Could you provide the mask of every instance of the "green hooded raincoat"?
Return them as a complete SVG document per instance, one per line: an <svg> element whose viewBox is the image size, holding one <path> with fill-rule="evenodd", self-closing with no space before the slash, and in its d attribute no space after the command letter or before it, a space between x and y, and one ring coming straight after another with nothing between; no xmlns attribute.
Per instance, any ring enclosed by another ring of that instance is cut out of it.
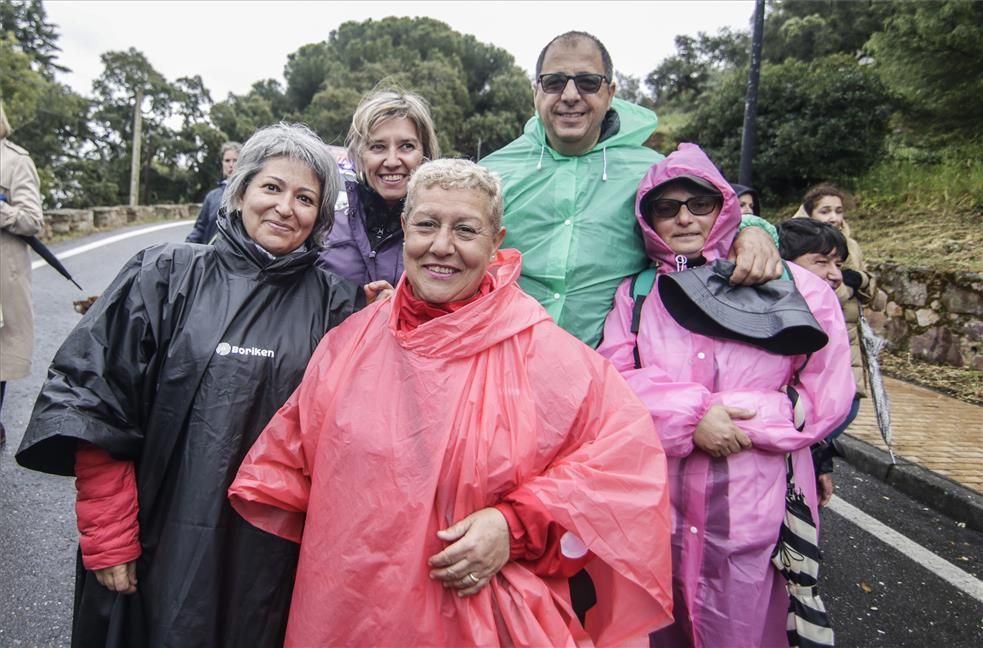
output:
<svg viewBox="0 0 983 648"><path fill-rule="evenodd" d="M612 105L621 125L603 137L588 153L568 158L548 146L544 127L538 115L528 121L521 137L482 160L481 164L501 175L504 187L506 237L503 247L515 247L523 253L520 286L542 304L560 326L593 348L599 342L606 314L611 310L614 294L621 280L646 268L649 263L634 212L635 190L646 171L665 156L642 146L658 125L655 112L616 98Z"/></svg>

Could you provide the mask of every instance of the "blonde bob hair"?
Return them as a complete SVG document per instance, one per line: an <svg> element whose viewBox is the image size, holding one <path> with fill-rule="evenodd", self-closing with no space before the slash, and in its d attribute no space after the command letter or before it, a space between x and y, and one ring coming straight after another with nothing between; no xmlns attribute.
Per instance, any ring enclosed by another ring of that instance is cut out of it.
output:
<svg viewBox="0 0 983 648"><path fill-rule="evenodd" d="M475 163L464 159L455 159L450 158L431 161L423 164L412 175L409 182L403 214L408 218L415 207L416 192L436 186L446 190L469 190L484 194L488 202L488 215L493 234L497 234L501 228L504 206L502 186L498 175Z"/></svg>
<svg viewBox="0 0 983 648"><path fill-rule="evenodd" d="M440 157L440 148L428 103L421 96L392 85L375 88L363 97L353 115L352 122L346 140L349 160L354 166L359 176L364 180L361 159L362 152L372 132L379 124L390 119L407 118L414 124L425 159L434 160Z"/></svg>

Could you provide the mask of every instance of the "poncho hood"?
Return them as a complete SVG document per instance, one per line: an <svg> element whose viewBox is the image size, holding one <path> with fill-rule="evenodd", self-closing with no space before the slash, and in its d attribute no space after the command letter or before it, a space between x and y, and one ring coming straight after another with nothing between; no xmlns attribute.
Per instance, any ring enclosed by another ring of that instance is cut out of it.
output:
<svg viewBox="0 0 983 648"><path fill-rule="evenodd" d="M736 194L719 170L701 149L696 144L682 143L674 152L651 168L640 183L636 194L635 207L636 218L641 228L648 257L657 263L661 271L672 271L676 270L675 254L670 247L649 225L640 210L641 201L651 189L680 176L694 176L713 184L723 196L723 205L706 241L703 256L707 262L726 257L736 235L741 221L740 207Z"/></svg>
<svg viewBox="0 0 983 648"><path fill-rule="evenodd" d="M611 110L615 111L619 124L618 130L608 137L595 144L591 151L607 148L642 146L656 129L658 122L657 114L648 109L621 99L615 98L612 103ZM524 128L523 137L531 138L539 146L545 147L546 152L555 159L561 159L567 157L551 148L548 144L544 125L538 113L528 120Z"/></svg>
<svg viewBox="0 0 983 648"><path fill-rule="evenodd" d="M393 307L389 319L389 329L403 348L421 356L455 358L471 356L549 318L545 310L534 300L526 295L517 284L521 269L521 254L515 249L499 250L487 271L492 277L493 291L460 309L424 323L410 331L397 331L399 309ZM396 287L398 300L400 292L408 290L406 273Z"/></svg>

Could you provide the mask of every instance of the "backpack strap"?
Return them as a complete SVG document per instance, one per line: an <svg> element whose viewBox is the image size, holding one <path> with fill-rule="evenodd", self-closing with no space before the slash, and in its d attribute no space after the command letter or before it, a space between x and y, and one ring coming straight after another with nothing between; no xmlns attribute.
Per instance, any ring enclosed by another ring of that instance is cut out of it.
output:
<svg viewBox="0 0 983 648"><path fill-rule="evenodd" d="M639 331L642 306L646 298L652 290L657 274L657 268L653 267L642 271L633 277L630 286L630 291L633 301L632 319L630 328L631 332L635 338L634 348L633 352L636 369L641 368L641 364L637 340L637 336Z"/></svg>

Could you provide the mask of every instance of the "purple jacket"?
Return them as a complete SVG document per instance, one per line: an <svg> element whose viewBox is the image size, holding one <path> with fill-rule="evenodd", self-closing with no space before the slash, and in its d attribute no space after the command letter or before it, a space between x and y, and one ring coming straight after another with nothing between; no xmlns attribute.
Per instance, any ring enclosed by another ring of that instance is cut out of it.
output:
<svg viewBox="0 0 983 648"><path fill-rule="evenodd" d="M360 285L379 279L388 280L394 287L403 273L402 247L403 239L402 229L398 229L390 234L373 250L366 227L366 216L361 193L357 182L347 181L345 187L349 202L348 209L336 211L335 222L326 239L324 248L315 265L335 273Z"/></svg>

